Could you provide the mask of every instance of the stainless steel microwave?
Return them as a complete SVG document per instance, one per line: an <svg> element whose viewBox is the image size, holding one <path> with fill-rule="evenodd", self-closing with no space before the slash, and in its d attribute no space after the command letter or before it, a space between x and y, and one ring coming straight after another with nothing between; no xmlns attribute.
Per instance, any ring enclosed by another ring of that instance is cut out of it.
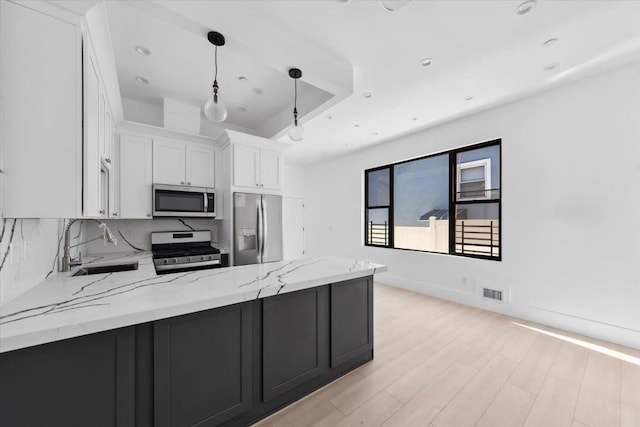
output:
<svg viewBox="0 0 640 427"><path fill-rule="evenodd" d="M212 218L216 216L216 199L215 190L211 188L184 186L153 184L153 217L210 217Z"/></svg>

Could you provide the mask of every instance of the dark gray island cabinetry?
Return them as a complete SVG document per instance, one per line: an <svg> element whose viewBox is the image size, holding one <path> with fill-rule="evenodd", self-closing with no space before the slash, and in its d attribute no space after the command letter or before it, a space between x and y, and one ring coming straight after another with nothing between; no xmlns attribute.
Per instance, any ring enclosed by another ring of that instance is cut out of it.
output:
<svg viewBox="0 0 640 427"><path fill-rule="evenodd" d="M373 358L373 278L369 276L315 287L113 330L7 352L0 354L0 425L21 426L220 426L244 426L264 417L341 376Z"/></svg>

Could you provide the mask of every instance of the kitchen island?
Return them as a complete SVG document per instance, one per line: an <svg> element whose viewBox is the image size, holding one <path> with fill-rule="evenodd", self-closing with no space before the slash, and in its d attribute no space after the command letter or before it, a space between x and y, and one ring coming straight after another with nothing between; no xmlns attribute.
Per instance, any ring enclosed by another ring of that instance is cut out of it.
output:
<svg viewBox="0 0 640 427"><path fill-rule="evenodd" d="M110 256L93 262L116 262L118 257L139 262L139 270L77 277L62 272L0 308L0 412L9 424L19 420L21 425L119 425L247 425L292 402L373 358L373 274L386 271L386 266L338 257L306 258L266 264L195 271L157 276L148 253Z"/></svg>

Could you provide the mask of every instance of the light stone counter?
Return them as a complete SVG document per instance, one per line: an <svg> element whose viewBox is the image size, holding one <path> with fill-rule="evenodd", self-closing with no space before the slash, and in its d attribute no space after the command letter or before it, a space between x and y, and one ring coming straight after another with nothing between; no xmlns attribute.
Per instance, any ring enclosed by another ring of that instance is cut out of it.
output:
<svg viewBox="0 0 640 427"><path fill-rule="evenodd" d="M68 273L59 273L13 300L0 307L0 353L45 343L228 305L370 275L387 271L387 266L360 260L335 257L304 258L273 263L203 270L162 275L156 275L150 252L125 254L112 254L91 257L85 265L110 264L129 261L139 261L138 270L73 277Z"/></svg>

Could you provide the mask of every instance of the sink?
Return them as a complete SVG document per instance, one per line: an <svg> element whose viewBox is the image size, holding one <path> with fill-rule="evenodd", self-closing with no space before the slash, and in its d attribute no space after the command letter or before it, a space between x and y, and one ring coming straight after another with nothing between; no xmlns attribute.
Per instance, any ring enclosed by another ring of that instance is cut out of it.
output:
<svg viewBox="0 0 640 427"><path fill-rule="evenodd" d="M138 263L136 260L135 262L131 262L119 264L115 264L94 266L90 266L82 267L71 276L81 276L88 275L109 273L125 271L138 270Z"/></svg>

